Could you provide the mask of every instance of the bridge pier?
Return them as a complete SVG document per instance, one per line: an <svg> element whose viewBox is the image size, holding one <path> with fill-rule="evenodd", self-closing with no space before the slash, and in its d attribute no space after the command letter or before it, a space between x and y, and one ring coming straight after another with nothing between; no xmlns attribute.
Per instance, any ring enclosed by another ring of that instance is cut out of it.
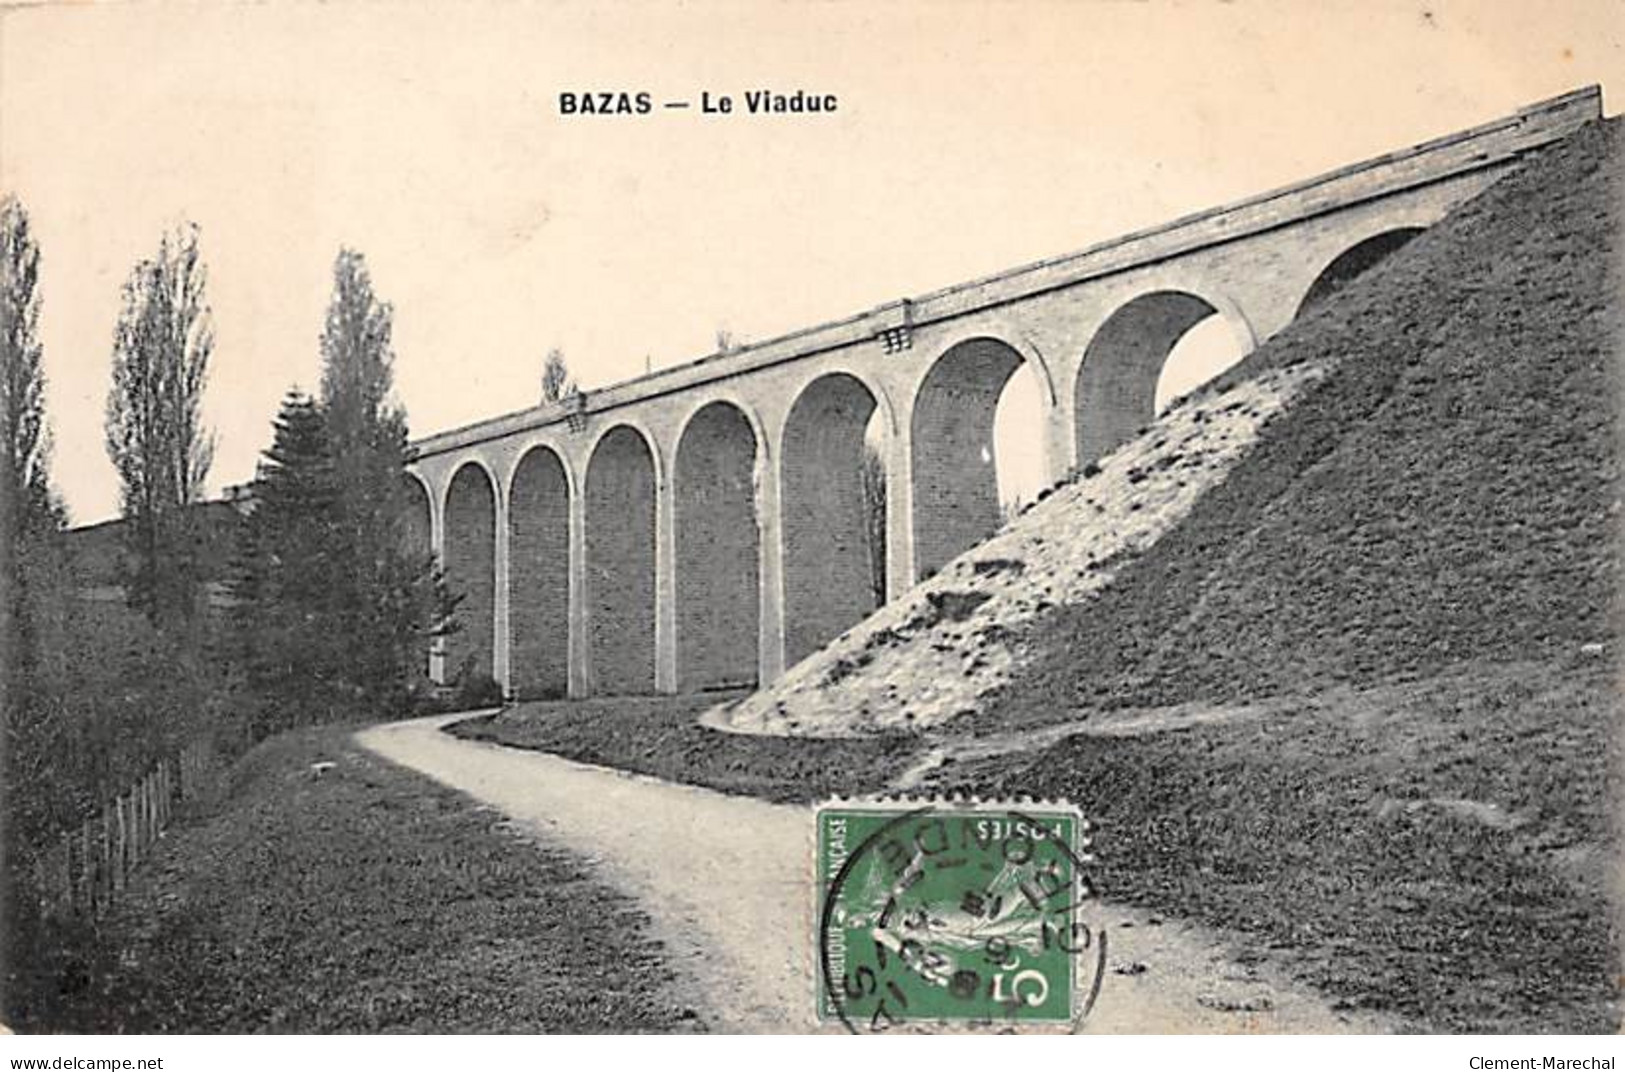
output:
<svg viewBox="0 0 1625 1072"><path fill-rule="evenodd" d="M677 691L676 598L675 559L675 517L673 480L669 470L656 476L656 542L655 559L656 579L654 688L659 693L672 694Z"/></svg>
<svg viewBox="0 0 1625 1072"><path fill-rule="evenodd" d="M585 538L585 496L578 485L569 497L568 516L567 631L567 676L569 697L575 699L590 696L592 689L588 661L589 657L588 630L585 594L586 545Z"/></svg>
<svg viewBox="0 0 1625 1072"><path fill-rule="evenodd" d="M499 686L504 697L513 697L513 682L511 670L510 583L510 509L508 489L499 481L495 491L495 513L492 676Z"/></svg>
<svg viewBox="0 0 1625 1072"><path fill-rule="evenodd" d="M429 494L430 547L435 563L443 567L446 559L444 512L442 496L438 494ZM442 685L446 684L446 637L436 636L431 639L429 659L429 677L432 682Z"/></svg>
<svg viewBox="0 0 1625 1072"><path fill-rule="evenodd" d="M763 685L776 680L784 672L785 650L784 578L783 561L783 521L781 513L781 492L777 465L771 461L765 443L759 446L754 467L755 503L759 553L758 681Z"/></svg>
<svg viewBox="0 0 1625 1072"><path fill-rule="evenodd" d="M887 489L886 544L886 598L888 602L897 598L913 586L916 580L914 509L914 490L911 478L912 458L912 434L909 420L900 420L887 443L886 485Z"/></svg>

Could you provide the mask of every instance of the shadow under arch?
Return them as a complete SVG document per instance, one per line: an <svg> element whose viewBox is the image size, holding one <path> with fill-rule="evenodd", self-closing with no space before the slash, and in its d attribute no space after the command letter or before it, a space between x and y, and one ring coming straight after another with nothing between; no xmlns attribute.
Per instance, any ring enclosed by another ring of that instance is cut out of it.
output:
<svg viewBox="0 0 1625 1072"><path fill-rule="evenodd" d="M1124 302L1100 325L1086 347L1075 384L1074 407L1078 466L1094 462L1130 439L1155 417L1157 385L1174 347L1192 328L1213 316L1223 316L1237 342L1238 357L1250 352L1254 344L1253 332L1240 311L1183 289L1160 289L1140 294Z"/></svg>
<svg viewBox="0 0 1625 1072"><path fill-rule="evenodd" d="M584 598L589 679L595 692L610 694L645 694L655 692L656 522L657 471L653 446L643 432L628 424L618 424L605 431L594 444L587 466L583 494L585 526Z"/></svg>
<svg viewBox="0 0 1625 1072"><path fill-rule="evenodd" d="M449 589L461 599L456 611L457 629L446 638L446 670L448 682L455 683L470 674L494 675L496 490L494 476L482 461L468 460L459 465L447 487L445 506L445 572Z"/></svg>
<svg viewBox="0 0 1625 1072"><path fill-rule="evenodd" d="M990 536L998 527L1001 519L994 426L999 400L1011 378L1029 362L1017 346L991 335L977 335L955 343L943 351L924 374L909 414L915 578L927 578L956 556ZM1038 369L1042 392L1047 370Z"/></svg>
<svg viewBox="0 0 1625 1072"><path fill-rule="evenodd" d="M509 591L510 677L513 690L522 699L561 699L568 690L570 481L563 457L551 446L539 443L526 450L513 470L509 492Z"/></svg>
<svg viewBox="0 0 1625 1072"><path fill-rule="evenodd" d="M712 400L699 407L684 425L677 442L673 470L675 625L677 686L680 692L753 685L757 682L760 609L760 534L756 503L756 467L761 447L754 423L740 406L731 400Z"/></svg>
<svg viewBox="0 0 1625 1072"><path fill-rule="evenodd" d="M416 473L408 470L401 475L402 511L400 533L401 544L414 567L433 556L433 508L430 488L426 481ZM417 669L426 680L432 671L433 642L429 641L421 650L422 661Z"/></svg>
<svg viewBox="0 0 1625 1072"><path fill-rule="evenodd" d="M814 378L799 390L786 418L779 451L784 589L784 645L786 666L792 666L873 612L884 601L886 589L886 504L883 455L878 490L868 457L867 432L878 413L888 441L892 434L889 417L873 388L849 372L832 370Z"/></svg>
<svg viewBox="0 0 1625 1072"><path fill-rule="evenodd" d="M1369 270L1423 232L1424 228L1417 226L1390 229L1371 236L1346 249L1331 261L1317 276L1306 292L1294 315L1294 319L1321 305L1340 289Z"/></svg>

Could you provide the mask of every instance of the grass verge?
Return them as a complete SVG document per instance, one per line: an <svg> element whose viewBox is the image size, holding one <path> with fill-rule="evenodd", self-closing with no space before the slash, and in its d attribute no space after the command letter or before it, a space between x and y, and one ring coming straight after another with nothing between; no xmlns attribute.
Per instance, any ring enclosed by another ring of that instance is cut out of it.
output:
<svg viewBox="0 0 1625 1072"><path fill-rule="evenodd" d="M861 787L883 785L903 768L920 747L920 738L911 734L850 739L784 738L728 733L699 725L698 715L727 696L705 695L525 703L496 716L463 720L446 727L454 735L556 754L576 761L615 768L770 801L802 803L860 791Z"/></svg>
<svg viewBox="0 0 1625 1072"><path fill-rule="evenodd" d="M233 1033L669 1031L699 1029L700 1019L675 996L660 944L648 935L648 919L625 897L593 879L566 853L521 842L489 808L373 756L352 742L347 728L330 727L281 735L250 751L235 772L233 790L217 815L167 834L156 857L97 935L98 959L64 966L60 1009L53 1022L19 1026L75 1032Z"/></svg>

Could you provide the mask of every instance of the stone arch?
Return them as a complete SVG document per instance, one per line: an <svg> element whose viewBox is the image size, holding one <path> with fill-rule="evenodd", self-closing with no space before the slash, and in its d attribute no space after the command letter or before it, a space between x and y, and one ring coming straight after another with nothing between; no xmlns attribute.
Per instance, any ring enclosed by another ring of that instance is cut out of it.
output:
<svg viewBox="0 0 1625 1072"><path fill-rule="evenodd" d="M562 698L568 690L570 481L563 459L552 447L540 443L526 450L513 470L509 493L509 586L510 676L513 689L522 698Z"/></svg>
<svg viewBox="0 0 1625 1072"><path fill-rule="evenodd" d="M423 478L408 470L401 479L403 505L401 539L407 554L419 561L433 555L433 506L429 487ZM431 672L433 645L429 644L422 649L422 662L420 668L426 678Z"/></svg>
<svg viewBox="0 0 1625 1072"><path fill-rule="evenodd" d="M1366 238L1341 252L1318 274L1305 293L1297 308L1296 317L1321 304L1336 292L1406 244L1425 229L1419 225L1385 230Z"/></svg>
<svg viewBox="0 0 1625 1072"><path fill-rule="evenodd" d="M732 401L712 400L699 407L685 423L678 437L673 469L675 625L677 687L683 692L755 684L757 679L760 602L760 533L756 500L756 468L762 441L747 412Z"/></svg>
<svg viewBox="0 0 1625 1072"><path fill-rule="evenodd" d="M870 516L872 491L865 488L865 433L879 408L890 440L892 430L876 390L849 372L835 370L814 378L799 391L787 415L782 435L780 457L784 600L785 663L792 666L873 612L884 601L886 584L885 516L880 516L878 532ZM879 507L884 510L884 482Z"/></svg>
<svg viewBox="0 0 1625 1072"><path fill-rule="evenodd" d="M832 365L820 365L817 372L808 377L795 392L798 401L817 381L837 376L853 381L869 395L878 416L882 433L889 441L899 433L898 408L881 382L858 366L842 362Z"/></svg>
<svg viewBox="0 0 1625 1072"><path fill-rule="evenodd" d="M1006 384L1027 362L1022 352L1004 340L981 334L950 345L927 370L914 397L910 420L910 436L915 568L918 579L929 576L959 554L991 535L1001 522L993 432L995 411ZM1039 367L1041 388L1047 374Z"/></svg>
<svg viewBox="0 0 1625 1072"><path fill-rule="evenodd" d="M433 521L431 492L426 482L414 472L406 471L401 479L403 506L401 538L407 551L412 554L427 556L433 552Z"/></svg>
<svg viewBox="0 0 1625 1072"><path fill-rule="evenodd" d="M1235 307L1180 289L1160 289L1139 294L1119 306L1096 330L1084 353L1075 386L1074 404L1077 462L1081 466L1101 458L1129 439L1154 418L1157 383L1174 347L1189 330L1210 317L1220 314L1229 325L1243 355L1252 349L1254 341L1250 326Z"/></svg>
<svg viewBox="0 0 1625 1072"><path fill-rule="evenodd" d="M1054 406L1057 398L1056 378L1048 360L1027 332L1023 331L1017 323L1007 316L995 314L979 315L972 320L933 337L934 345L940 347L938 362L951 351L965 344L980 341L996 342L1010 349L1031 369L1037 384L1043 405L1047 408ZM927 369L916 388L923 388L936 366L935 362L931 369Z"/></svg>
<svg viewBox="0 0 1625 1072"><path fill-rule="evenodd" d="M585 545L584 598L589 675L595 691L612 694L653 693L655 686L656 556L657 481L656 456L647 435L629 424L617 424L600 435L590 454L584 483Z"/></svg>
<svg viewBox="0 0 1625 1072"><path fill-rule="evenodd" d="M459 628L447 638L446 653L448 678L454 682L469 674L494 675L495 553L496 519L496 480L482 461L470 460L460 464L447 487L445 511L445 566L447 582L453 593L462 596L456 612Z"/></svg>

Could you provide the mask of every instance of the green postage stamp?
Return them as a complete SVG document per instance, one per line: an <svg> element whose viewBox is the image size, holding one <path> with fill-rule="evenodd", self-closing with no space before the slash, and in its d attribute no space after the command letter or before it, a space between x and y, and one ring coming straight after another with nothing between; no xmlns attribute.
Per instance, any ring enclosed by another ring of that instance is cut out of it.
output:
<svg viewBox="0 0 1625 1072"><path fill-rule="evenodd" d="M1074 807L1058 803L1002 804L975 802L840 803L817 809L817 902L818 1014L821 1021L842 1023L852 1031L881 1031L907 1024L1076 1026L1085 1017L1098 991L1105 955L1105 935L1091 926L1087 912L1095 892L1090 876L1088 825Z"/></svg>

